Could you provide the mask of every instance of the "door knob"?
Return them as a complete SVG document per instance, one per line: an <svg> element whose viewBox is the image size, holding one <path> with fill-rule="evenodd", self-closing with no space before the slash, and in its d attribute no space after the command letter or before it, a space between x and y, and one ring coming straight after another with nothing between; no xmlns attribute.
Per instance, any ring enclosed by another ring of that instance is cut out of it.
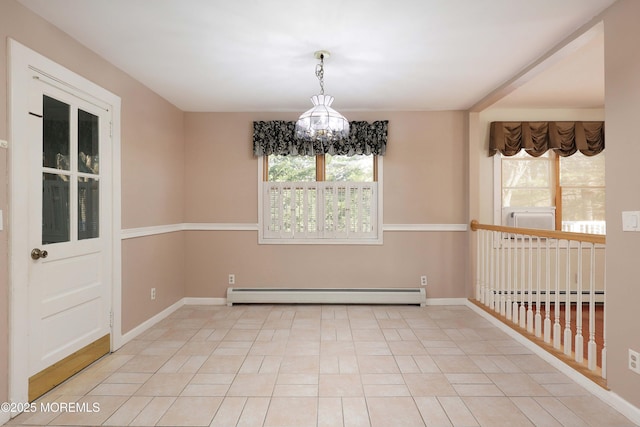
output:
<svg viewBox="0 0 640 427"><path fill-rule="evenodd" d="M47 258L48 254L49 253L45 250L42 250L38 248L34 248L31 252L31 258L35 260L37 260L41 258Z"/></svg>

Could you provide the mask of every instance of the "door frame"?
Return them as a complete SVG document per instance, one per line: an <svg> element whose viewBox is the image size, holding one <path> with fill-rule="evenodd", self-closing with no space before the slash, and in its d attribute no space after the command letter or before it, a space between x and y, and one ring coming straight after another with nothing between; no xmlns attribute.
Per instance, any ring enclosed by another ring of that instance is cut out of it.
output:
<svg viewBox="0 0 640 427"><path fill-rule="evenodd" d="M111 286L111 352L122 346L121 321L121 200L120 123L121 100L118 96L32 50L12 39L8 39L9 85L9 149L8 164L9 186L9 326L9 400L15 402L28 402L29 359L23 356L29 353L28 329L29 325L28 306L29 253L28 238L28 172L29 152L27 144L29 137L27 117L32 78L37 75L54 82L65 90L82 98L93 99L109 106L112 112L112 142L111 162L113 167L111 177L112 205L110 223L111 235L105 236L107 256L110 260Z"/></svg>

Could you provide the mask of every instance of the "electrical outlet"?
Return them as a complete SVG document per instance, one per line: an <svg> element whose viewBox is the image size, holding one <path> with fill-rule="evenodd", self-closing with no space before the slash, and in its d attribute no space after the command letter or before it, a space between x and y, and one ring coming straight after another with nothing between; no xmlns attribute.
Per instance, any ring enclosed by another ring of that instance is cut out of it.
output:
<svg viewBox="0 0 640 427"><path fill-rule="evenodd" d="M426 275L422 275L420 278L420 282L421 286L427 286L427 277Z"/></svg>
<svg viewBox="0 0 640 427"><path fill-rule="evenodd" d="M150 294L151 300L155 300L156 298L156 288L151 288L151 296Z"/></svg>
<svg viewBox="0 0 640 427"><path fill-rule="evenodd" d="M235 283L235 275L233 274L229 274L228 277L228 284L230 285L234 285Z"/></svg>
<svg viewBox="0 0 640 427"><path fill-rule="evenodd" d="M628 368L633 371L639 374L640 374L640 353L635 351L631 349L628 349L629 358L628 359Z"/></svg>

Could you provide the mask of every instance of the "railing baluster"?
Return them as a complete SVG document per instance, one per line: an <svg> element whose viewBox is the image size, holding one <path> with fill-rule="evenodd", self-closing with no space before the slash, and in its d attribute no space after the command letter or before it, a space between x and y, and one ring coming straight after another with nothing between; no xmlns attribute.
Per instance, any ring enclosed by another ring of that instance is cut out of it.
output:
<svg viewBox="0 0 640 427"><path fill-rule="evenodd" d="M606 264L605 265L605 272L604 276L605 278L603 284L604 295L603 322L603 348L601 354L601 374L602 378L606 379L607 377L607 322L607 300Z"/></svg>
<svg viewBox="0 0 640 427"><path fill-rule="evenodd" d="M575 360L580 363L582 363L584 358L582 327L582 267L583 263L582 256L582 242L578 242L577 257L577 281L576 285L577 289L576 312L576 325L575 346Z"/></svg>
<svg viewBox="0 0 640 427"><path fill-rule="evenodd" d="M481 298L482 293L481 276L482 278L481 271L481 252L482 254L481 248L482 246L481 241L482 237L482 233L479 233L476 237L476 278L476 300L482 301L482 296Z"/></svg>
<svg viewBox="0 0 640 427"><path fill-rule="evenodd" d="M490 276L490 241L490 231L484 231L483 236L483 261L484 265L483 284L483 289L482 302L486 305L488 305L488 301L487 299L489 290Z"/></svg>
<svg viewBox="0 0 640 427"><path fill-rule="evenodd" d="M503 317L506 313L505 305L506 301L505 294L504 292L506 280L505 275L505 262L504 239L504 233L500 233L499 239L500 253L500 272L499 295L500 295L499 302L499 312Z"/></svg>
<svg viewBox="0 0 640 427"><path fill-rule="evenodd" d="M521 267L521 276L520 309L520 315L519 326L525 329L526 325L526 307L525 305L526 301L525 297L526 293L525 268L525 240L524 235L522 235L521 256L520 255Z"/></svg>
<svg viewBox="0 0 640 427"><path fill-rule="evenodd" d="M495 303L495 286L498 277L496 272L497 270L497 265L495 243L495 238L496 232L492 230L491 235L491 246L490 250L491 258L491 277L489 297L489 308L495 311L496 306Z"/></svg>
<svg viewBox="0 0 640 427"><path fill-rule="evenodd" d="M565 317L564 340L564 355L570 356L572 352L572 332L570 328L571 320L571 282L570 278L571 272L570 250L571 242L569 239L567 242L566 269L565 292Z"/></svg>
<svg viewBox="0 0 640 427"><path fill-rule="evenodd" d="M484 302L485 306L489 306L490 302L490 286L492 281L491 270L492 272L491 266L492 257L491 259L492 249L492 232L487 230L485 233L485 263L486 263L485 270Z"/></svg>
<svg viewBox="0 0 640 427"><path fill-rule="evenodd" d="M519 323L518 296L518 261L518 235L513 234L513 286L512 291L513 291L512 314L512 319L513 323L517 324Z"/></svg>
<svg viewBox="0 0 640 427"><path fill-rule="evenodd" d="M528 236L529 245L528 246L529 251L528 264L528 283L529 287L528 294L527 322L527 331L532 334L534 330L533 327L533 312L532 308L533 288L533 245L532 247L533 238L532 236Z"/></svg>
<svg viewBox="0 0 640 427"><path fill-rule="evenodd" d="M481 248L482 254L483 272L482 277L481 302L486 305L486 301L488 282L488 271L489 267L488 260L487 241L489 236L487 231L482 232L482 244Z"/></svg>
<svg viewBox="0 0 640 427"><path fill-rule="evenodd" d="M506 271L507 277L506 288L507 294L505 304L505 315L508 321L512 319L512 266L511 235L507 233L506 245L507 249L507 267Z"/></svg>
<svg viewBox="0 0 640 427"><path fill-rule="evenodd" d="M550 243L548 237L545 241L545 251L546 255L545 259L546 265L545 272L546 270L545 301L545 316L543 328L544 341L549 344L551 340L551 331L550 308L550 287L551 283L550 275L551 271L550 250Z"/></svg>
<svg viewBox="0 0 640 427"><path fill-rule="evenodd" d="M595 276L596 261L595 254L595 244L592 243L590 247L590 263L589 286L590 290L589 295L589 338L587 351L588 367L592 371L596 369L597 365L597 350L595 338Z"/></svg>
<svg viewBox="0 0 640 427"><path fill-rule="evenodd" d="M540 309L541 303L540 299L541 289L541 276L542 274L541 269L542 265L541 256L541 251L540 238L538 235L536 238L537 247L536 250L537 259L536 257L537 271L536 284L537 288L536 293L536 302L535 325L535 336L539 338L542 334L541 327L541 316Z"/></svg>
<svg viewBox="0 0 640 427"><path fill-rule="evenodd" d="M561 345L561 336L560 313L560 244L559 246L560 239L556 239L555 242L556 263L555 276L555 284L554 307L554 315L553 338L553 345L555 349L560 349Z"/></svg>

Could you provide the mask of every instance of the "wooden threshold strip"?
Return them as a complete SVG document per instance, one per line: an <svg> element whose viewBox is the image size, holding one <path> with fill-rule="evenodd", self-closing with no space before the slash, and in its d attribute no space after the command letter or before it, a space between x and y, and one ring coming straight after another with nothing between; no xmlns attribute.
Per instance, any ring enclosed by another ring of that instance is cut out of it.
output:
<svg viewBox="0 0 640 427"><path fill-rule="evenodd" d="M30 403L66 380L103 356L110 352L110 334L107 334L45 369L35 374L29 378L29 382L28 397Z"/></svg>
<svg viewBox="0 0 640 427"><path fill-rule="evenodd" d="M601 377L601 369L599 368L594 371L589 370L587 366L584 364L576 362L574 358L566 355L562 351L555 348L550 344L546 343L543 339L538 338L531 334L524 328L510 321L507 321L501 316L493 310L490 309L483 304L473 299L469 298L469 301L506 325L546 351L562 361L589 379L603 388L609 390L606 379Z"/></svg>

